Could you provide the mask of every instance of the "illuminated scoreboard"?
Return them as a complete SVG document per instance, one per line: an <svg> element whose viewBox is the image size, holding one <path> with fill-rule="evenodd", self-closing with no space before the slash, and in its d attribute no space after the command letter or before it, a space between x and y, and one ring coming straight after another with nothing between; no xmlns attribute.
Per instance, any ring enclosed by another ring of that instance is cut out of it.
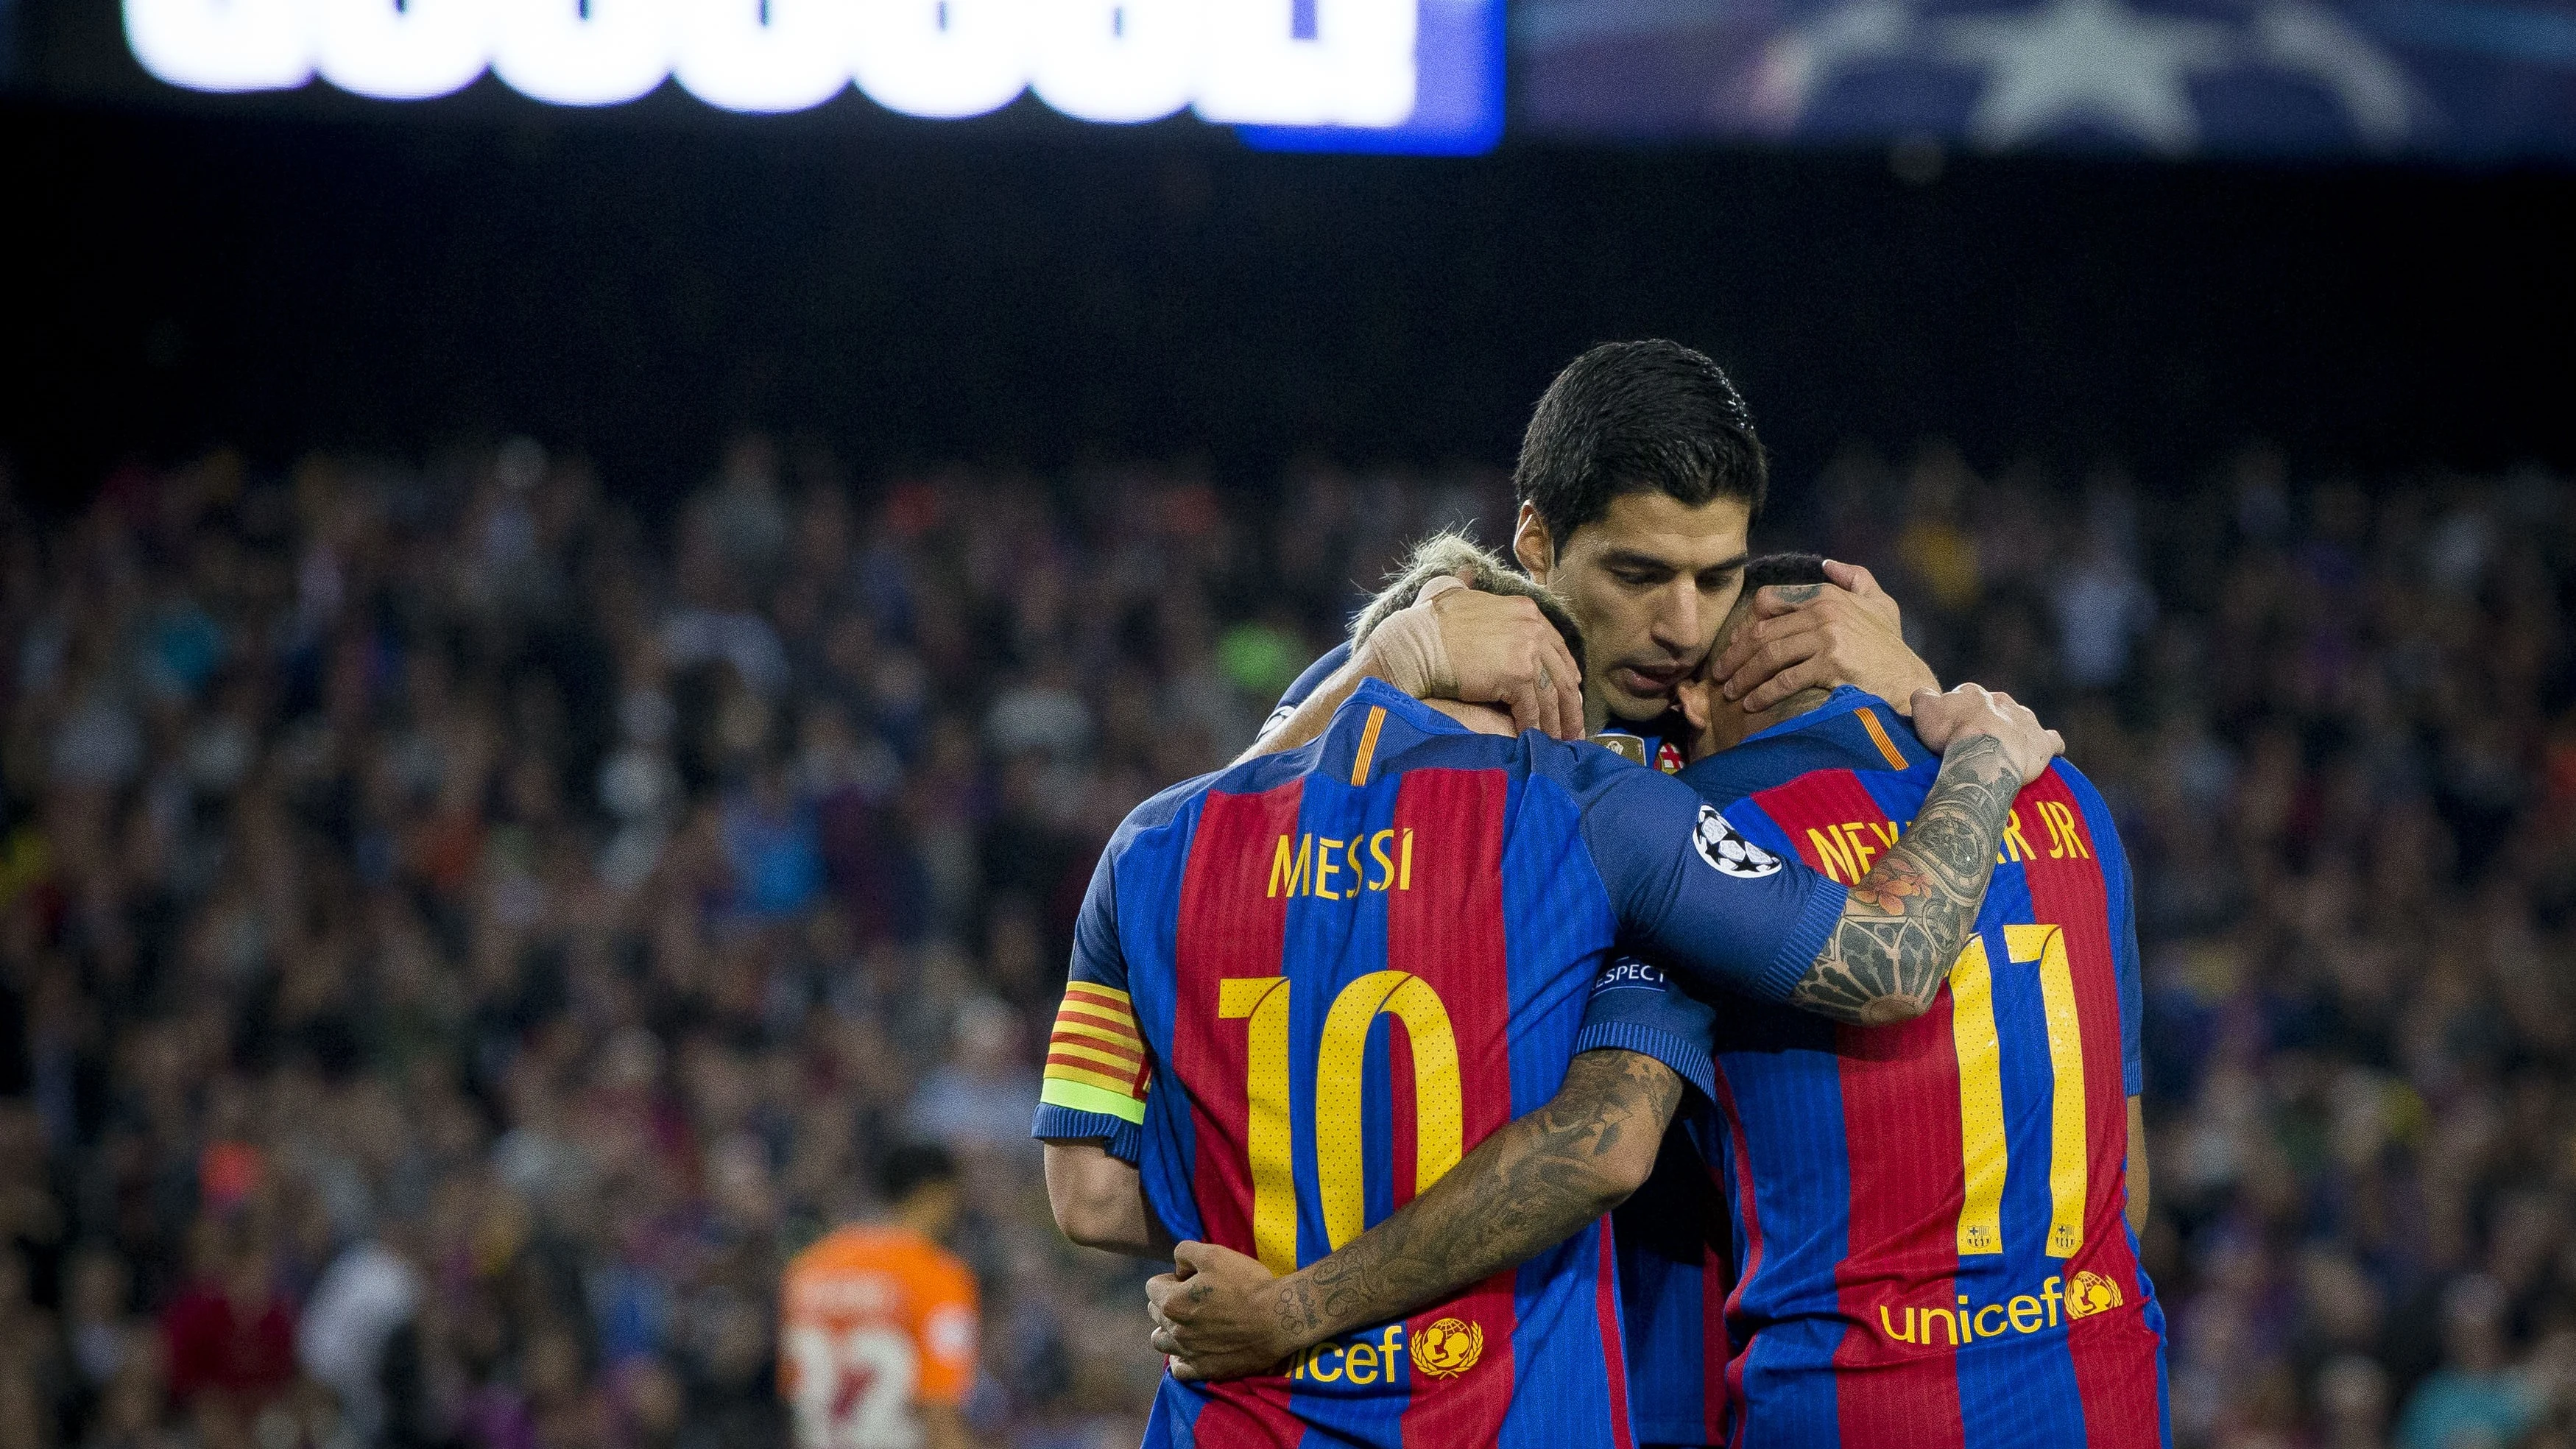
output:
<svg viewBox="0 0 2576 1449"><path fill-rule="evenodd" d="M852 86L880 106L915 118L956 119L992 112L1029 93L1060 114L1086 122L1136 124L1190 111L1205 121L1240 127L1254 144L1281 148L1469 152L1492 146L1502 118L1502 0L123 0L124 32L135 59L159 82L201 92L299 89L317 78L356 96L407 102L450 94L490 73L519 94L547 105L599 107L634 101L672 80L703 103L732 112L781 113L821 106Z"/></svg>

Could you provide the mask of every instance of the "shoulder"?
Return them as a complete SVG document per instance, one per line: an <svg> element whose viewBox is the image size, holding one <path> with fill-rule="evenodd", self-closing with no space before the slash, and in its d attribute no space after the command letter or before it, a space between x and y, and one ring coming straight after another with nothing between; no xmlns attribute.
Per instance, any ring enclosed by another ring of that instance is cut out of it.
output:
<svg viewBox="0 0 2576 1449"><path fill-rule="evenodd" d="M926 1291L935 1299L971 1301L976 1295L977 1285L973 1272L963 1259L954 1252L935 1244L926 1244L920 1276Z"/></svg>
<svg viewBox="0 0 2576 1449"><path fill-rule="evenodd" d="M1170 785L1132 809L1112 836L1105 853L1112 859L1122 854L1144 836L1170 828L1183 821L1190 809L1214 789L1240 790L1251 777L1263 773L1262 766L1295 758L1301 752L1291 751L1236 765Z"/></svg>
<svg viewBox="0 0 2576 1449"><path fill-rule="evenodd" d="M2048 773L2072 800L2077 810L2083 817L2089 832L2112 851L2123 850L2112 808L2098 787L2073 764L2061 757L2052 762Z"/></svg>

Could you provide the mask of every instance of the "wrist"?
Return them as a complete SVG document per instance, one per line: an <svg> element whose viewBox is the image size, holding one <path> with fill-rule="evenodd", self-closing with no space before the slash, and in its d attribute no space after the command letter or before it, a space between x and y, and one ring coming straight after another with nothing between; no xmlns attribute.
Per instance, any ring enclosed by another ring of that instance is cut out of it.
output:
<svg viewBox="0 0 2576 1449"><path fill-rule="evenodd" d="M1973 729L1952 740L1943 757L1945 765L1955 762L1980 768L1997 768L2012 777L2017 786L2027 784L2031 778L2023 769L2013 750L2001 734L1982 729Z"/></svg>
<svg viewBox="0 0 2576 1449"><path fill-rule="evenodd" d="M1318 1308L1320 1294L1314 1286L1311 1267L1274 1280L1269 1287L1262 1321L1269 1326L1270 1341L1263 1348L1281 1359L1303 1351L1332 1336L1335 1326L1325 1320Z"/></svg>

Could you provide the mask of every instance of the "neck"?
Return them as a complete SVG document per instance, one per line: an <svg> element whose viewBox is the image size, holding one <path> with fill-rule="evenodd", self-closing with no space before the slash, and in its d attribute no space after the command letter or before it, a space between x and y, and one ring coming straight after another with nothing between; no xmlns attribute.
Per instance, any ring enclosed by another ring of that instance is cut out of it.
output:
<svg viewBox="0 0 2576 1449"><path fill-rule="evenodd" d="M1718 710L1711 728L1712 750L1729 748L1756 734L1821 707L1831 699L1831 690L1812 686L1761 712L1749 714L1739 708L1725 707Z"/></svg>

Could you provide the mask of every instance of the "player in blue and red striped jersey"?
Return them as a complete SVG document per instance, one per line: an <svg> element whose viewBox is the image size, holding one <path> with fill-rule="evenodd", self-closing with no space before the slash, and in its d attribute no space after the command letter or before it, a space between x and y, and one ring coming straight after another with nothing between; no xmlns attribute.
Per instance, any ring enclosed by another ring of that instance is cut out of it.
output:
<svg viewBox="0 0 2576 1449"><path fill-rule="evenodd" d="M2160 1311L2137 1260L2132 1224L2144 1216L2144 1160L2134 1154L2137 982L2126 864L2100 797L2062 762L2017 796L1972 941L1925 1014L1905 1022L1829 1021L1750 1002L1694 1003L1651 965L1624 959L1603 974L1582 1045L1688 1064L1696 1042L1711 1058L1682 1069L1703 1091L1683 1128L1720 1177L1735 1219L1733 1264L1711 1264L1686 1230L1662 1257L1621 1244L1630 1369L1641 1433L1714 1443L1731 1410L1733 1444L2152 1445L2164 1443ZM1644 1081L1560 1096L1501 1135L1528 1140L1519 1162L1498 1151L1465 1167L1410 1211L1283 1284L1234 1271L1167 1340L1193 1364L1226 1372L1296 1346L1306 1297L1337 1294L1345 1312L1390 1312L1484 1260L1467 1242L1504 1253L1550 1239L1637 1183L1550 1145L1615 1122L1660 1131ZM1844 881L1865 880L1879 854L1921 831L1932 762L1915 735L1855 690L1813 691L1753 718L1698 700L1703 759L1682 778L1745 825L1753 846L1799 856ZM1748 585L1799 585L1820 577L1815 560L1756 560Z"/></svg>
<svg viewBox="0 0 2576 1449"><path fill-rule="evenodd" d="M2163 1385L2163 1315L2136 1251L2148 1190L2137 1120L2141 1002L2131 885L2125 854L2102 797L2063 760L2019 792L1975 930L1930 1012L1903 1024L1862 1027L1735 1001L1711 1010L1713 1111L1695 1116L1690 1132L1727 1189L1735 1238L1734 1282L1724 1317L1736 1348L1725 1372L1737 1444L2152 1447L2170 1442ZM1903 723L1854 690L1797 698L1768 715L1699 710L1712 726L1686 779L1758 843L1852 882L1914 822L1937 763ZM1599 995L1605 1009L1586 1045L1633 1040L1640 996L1673 986L1618 983ZM1760 582L1817 586L1823 574L1814 559L1765 561ZM1675 1274L1707 1284L1701 1264Z"/></svg>
<svg viewBox="0 0 2576 1449"><path fill-rule="evenodd" d="M1931 808L1971 830L1968 879L1901 846L1853 892L1746 844L1685 787L1594 747L1558 744L1465 705L1435 709L1373 681L1358 686L1320 741L1175 788L1138 809L1111 844L1087 899L1034 1135L1047 1140L1050 1195L1067 1235L1088 1245L1152 1254L1173 1235L1206 1240L1282 1273L1317 1259L1430 1186L1518 1112L1540 1105L1567 1080L1591 982L1618 939L1650 946L1696 981L1766 1000L1851 999L1868 1005L1919 990L1956 945L2002 826L1994 801L2044 765L2057 741L2026 715L1973 689L1917 700L1951 754ZM1223 1386L1164 1380L1148 1444L1629 1444L1613 1264L1597 1222L1515 1269L1479 1275L1404 1319L1350 1324L1273 1373ZM1888 894L1918 881L1928 893L1909 915L1886 910Z"/></svg>

